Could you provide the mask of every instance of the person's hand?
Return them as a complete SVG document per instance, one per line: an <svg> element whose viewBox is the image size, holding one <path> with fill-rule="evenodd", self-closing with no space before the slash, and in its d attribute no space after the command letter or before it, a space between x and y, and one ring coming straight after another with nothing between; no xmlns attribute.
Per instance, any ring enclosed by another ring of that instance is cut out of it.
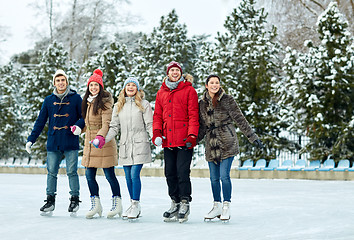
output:
<svg viewBox="0 0 354 240"><path fill-rule="evenodd" d="M156 129L155 131L154 129L152 141L155 146L161 146L162 144L163 139L161 138L163 138L160 130Z"/></svg>
<svg viewBox="0 0 354 240"><path fill-rule="evenodd" d="M261 140L260 139L256 139L253 143L256 147L260 148L264 148L264 146Z"/></svg>
<svg viewBox="0 0 354 240"><path fill-rule="evenodd" d="M27 154L31 154L31 150L32 142L30 142L30 141L26 143L26 147L25 147L27 152L29 153Z"/></svg>
<svg viewBox="0 0 354 240"><path fill-rule="evenodd" d="M82 130L81 129L79 126L75 125L71 126L70 127L70 128L73 134L76 135L80 135Z"/></svg>
<svg viewBox="0 0 354 240"><path fill-rule="evenodd" d="M185 139L186 143L186 147L189 149L191 149L195 147L196 146L197 138L196 136L191 134L192 135L190 135Z"/></svg>
<svg viewBox="0 0 354 240"><path fill-rule="evenodd" d="M103 145L104 147L105 142L105 138L103 136L99 135L97 135L95 139L89 142L90 143L97 148L102 149Z"/></svg>

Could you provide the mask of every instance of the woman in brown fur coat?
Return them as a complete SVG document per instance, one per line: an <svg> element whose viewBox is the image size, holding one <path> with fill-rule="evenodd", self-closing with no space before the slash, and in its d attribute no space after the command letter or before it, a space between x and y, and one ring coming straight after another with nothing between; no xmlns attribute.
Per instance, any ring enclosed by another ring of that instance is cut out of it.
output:
<svg viewBox="0 0 354 240"><path fill-rule="evenodd" d="M206 158L208 162L214 203L212 210L205 216L205 219L211 219L218 217L222 220L229 220L230 216L230 207L232 187L230 176L231 165L235 155L239 154L239 147L235 129L233 124L235 123L245 135L251 143L254 143L258 146L263 147L262 143L252 129L234 99L223 90L220 85L220 77L216 75L209 75L205 83L206 90L199 103L199 119L200 125L198 137L199 142L206 136L205 144ZM222 205L221 201L221 184L224 200Z"/></svg>

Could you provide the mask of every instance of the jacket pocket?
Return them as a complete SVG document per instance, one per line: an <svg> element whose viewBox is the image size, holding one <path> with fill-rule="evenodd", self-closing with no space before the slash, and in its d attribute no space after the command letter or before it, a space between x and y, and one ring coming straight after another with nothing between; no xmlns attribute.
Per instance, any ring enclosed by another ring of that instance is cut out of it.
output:
<svg viewBox="0 0 354 240"><path fill-rule="evenodd" d="M119 147L119 158L127 158L126 145L127 144L120 144Z"/></svg>
<svg viewBox="0 0 354 240"><path fill-rule="evenodd" d="M134 140L133 151L133 155L148 155L150 152L150 145L148 141L144 139L145 140L140 139L136 139Z"/></svg>
<svg viewBox="0 0 354 240"><path fill-rule="evenodd" d="M188 123L183 121L175 121L174 124L174 133L176 137L175 141L184 143L183 141L186 137L187 139L188 131Z"/></svg>

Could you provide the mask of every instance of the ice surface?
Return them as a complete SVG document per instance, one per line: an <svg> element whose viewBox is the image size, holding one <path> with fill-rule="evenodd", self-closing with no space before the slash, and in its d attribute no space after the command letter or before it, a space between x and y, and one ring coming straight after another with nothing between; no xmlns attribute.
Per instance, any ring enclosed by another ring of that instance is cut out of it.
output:
<svg viewBox="0 0 354 240"><path fill-rule="evenodd" d="M85 177L80 177L81 193L82 204L76 218L70 217L67 208L69 204L69 190L66 175L58 175L58 191L56 208L52 217L44 217L39 215L39 208L44 204L46 175L0 174L0 233L1 239L86 239L152 239L156 240L161 239L167 240L174 239L241 239L267 239L271 240L300 239L354 239L354 182L348 181L271 180L232 179L233 187L233 197L230 223L224 224L218 221L210 222L204 222L203 217L212 208L212 201L209 178L192 178L193 189L190 220L185 223L163 223L162 212L170 207L165 178L156 177L142 177L143 188L141 197L142 217L137 221L132 223L121 219L108 219L104 217L90 220L85 219L85 214L89 207L89 193ZM111 194L109 186L104 176L97 176L100 188L100 195L105 216L111 205ZM121 186L124 208L128 207L129 199L124 177L119 175L118 179Z"/></svg>

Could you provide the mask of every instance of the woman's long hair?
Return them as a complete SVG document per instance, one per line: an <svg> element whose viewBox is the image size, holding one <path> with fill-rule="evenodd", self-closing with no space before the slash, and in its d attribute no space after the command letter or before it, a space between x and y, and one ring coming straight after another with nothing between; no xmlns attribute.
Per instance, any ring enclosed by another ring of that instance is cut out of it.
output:
<svg viewBox="0 0 354 240"><path fill-rule="evenodd" d="M111 95L108 91L104 90L100 84L99 83L100 92L99 90L98 96L97 96L95 101L93 101L93 112L95 116L96 114L97 116L99 109L106 110L107 108L105 105L106 101L102 100L105 98L107 98L109 99ZM87 108L88 107L87 100L90 94L89 87L89 85L83 98L82 105L82 116L84 120L86 118Z"/></svg>
<svg viewBox="0 0 354 240"><path fill-rule="evenodd" d="M216 107L218 103L218 99L222 91L221 89L221 85L220 88L218 92L216 93L212 99L212 103L214 108ZM212 74L208 76L205 82L205 86L206 84L207 86L210 79L211 78L216 77L214 78L218 78L220 84L221 84L221 80L219 76L214 74ZM205 90L208 91L208 89Z"/></svg>
<svg viewBox="0 0 354 240"><path fill-rule="evenodd" d="M117 103L115 104L117 108L117 114L121 111L126 101L125 102L125 97L127 97L126 92L124 87L120 92L118 98ZM145 110L141 103L145 95L143 91L144 90L139 90L141 91L137 91L135 95L135 103L139 109L143 112L145 112Z"/></svg>

